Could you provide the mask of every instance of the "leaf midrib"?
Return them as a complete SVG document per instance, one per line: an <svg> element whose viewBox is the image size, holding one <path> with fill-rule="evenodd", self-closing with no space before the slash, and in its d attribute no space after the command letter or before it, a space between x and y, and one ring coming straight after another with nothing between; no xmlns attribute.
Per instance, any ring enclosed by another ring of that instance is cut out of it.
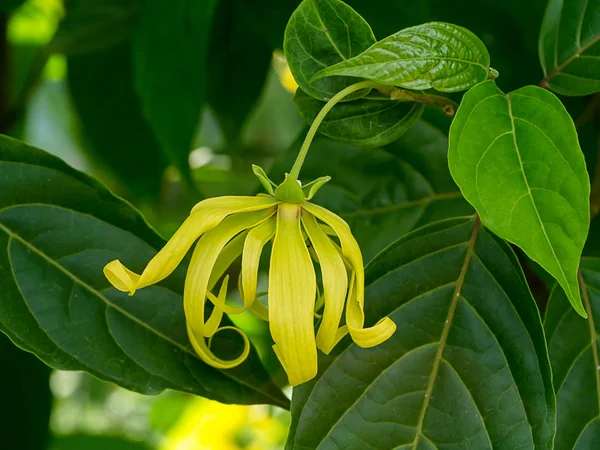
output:
<svg viewBox="0 0 600 450"><path fill-rule="evenodd" d="M66 269L25 239L0 222L0 229L6 233L12 238L17 240L36 254L63 273L104 302L106 306L112 308L122 314L129 319L186 353L197 359L197 357L191 350L159 332L140 319L134 316L124 309L112 303L97 290ZM270 398L279 404L280 400L270 395L270 393L258 390L255 386L249 384L243 380L239 379L220 369L216 369L225 376L246 387ZM56 207L52 205L45 205L47 206Z"/></svg>
<svg viewBox="0 0 600 450"><path fill-rule="evenodd" d="M600 33L595 38L591 39L588 43L581 47L562 63L556 67L554 71L547 75L545 77L540 84L540 86L547 86L551 80L561 73L566 67L589 48L598 42L600 42ZM555 58L557 58L558 51L556 50Z"/></svg>
<svg viewBox="0 0 600 450"><path fill-rule="evenodd" d="M456 285L448 312L444 327L442 332L435 357L430 379L428 384L416 429L415 436L412 446L412 450L416 450L421 436L425 417L441 361L445 345L451 326L457 304L461 294L462 287L474 250L474 249L481 223L477 216L469 243L465 257Z"/></svg>
<svg viewBox="0 0 600 450"><path fill-rule="evenodd" d="M510 96L510 94L506 94L508 109L508 114L510 118L514 145L516 154L518 158L524 181L535 212L545 238L550 248L555 261L565 282L565 285L568 290L571 297L574 297L571 287L565 274L562 266L557 256L553 245L548 235L536 204L532 194L532 190L529 184L525 171L519 148L517 141L515 124Z"/></svg>

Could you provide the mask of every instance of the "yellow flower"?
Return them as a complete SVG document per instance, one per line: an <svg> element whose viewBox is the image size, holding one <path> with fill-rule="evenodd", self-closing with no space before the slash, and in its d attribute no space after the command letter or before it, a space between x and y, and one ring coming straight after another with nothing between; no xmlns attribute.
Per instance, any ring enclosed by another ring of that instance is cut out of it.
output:
<svg viewBox="0 0 600 450"><path fill-rule="evenodd" d="M347 332L360 347L372 347L386 340L395 332L395 325L387 316L371 328L364 328L364 269L360 249L346 222L328 210L309 201L329 177L320 178L302 188L293 177L286 175L286 180L277 188L258 166L254 166L254 171L269 194L252 197L220 197L204 200L195 206L186 220L165 246L149 263L141 275L135 274L116 260L106 265L103 272L115 288L133 295L136 290L161 281L174 271L193 244L197 241L188 269L184 291L184 307L190 341L201 359L212 366L224 369L235 367L247 357L250 345L244 333L236 329L244 339L245 348L240 356L232 360L219 359L210 349L210 339L219 331L230 327L219 327L223 314L236 314L250 308L259 316L268 320L275 345L274 350L287 373L291 384L297 385L313 378L317 372L317 348L328 354ZM229 277L224 277L216 296L212 291L227 269L241 254L242 266L239 287L243 305L236 307L225 304ZM272 240L269 275L268 308L257 300L257 282L260 257L264 246ZM313 259L318 262L321 272L324 307L320 324L315 336L315 310L318 296L317 281ZM215 305L209 317L205 318L205 304L207 300ZM339 326L345 309L345 325Z"/></svg>

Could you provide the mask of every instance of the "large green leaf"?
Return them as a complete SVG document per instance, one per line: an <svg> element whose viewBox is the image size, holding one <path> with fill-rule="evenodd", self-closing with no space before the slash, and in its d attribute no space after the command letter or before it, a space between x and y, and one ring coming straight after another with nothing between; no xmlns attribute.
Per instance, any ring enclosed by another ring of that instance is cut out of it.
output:
<svg viewBox="0 0 600 450"><path fill-rule="evenodd" d="M549 0L540 35L539 46L539 54L545 77L541 84L559 93L566 95L585 95L600 91L600 1Z"/></svg>
<svg viewBox="0 0 600 450"><path fill-rule="evenodd" d="M557 431L555 445L556 450L568 449L585 450L600 448L600 359L598 351L600 344L600 259L593 257L583 257L581 263L580 285L588 318L584 319L573 311L564 293L557 286L552 292L547 308L544 323L554 378L554 386L557 398Z"/></svg>
<svg viewBox="0 0 600 450"><path fill-rule="evenodd" d="M167 165L167 160L143 115L140 103L134 88L131 48L129 40L99 51L76 55L68 57L68 85L75 108L78 114L93 157L119 177L123 185L136 197L158 196L163 172Z"/></svg>
<svg viewBox="0 0 600 450"><path fill-rule="evenodd" d="M139 18L139 14L142 0L69 0L65 5L65 16L50 44L50 51L71 55L98 51L127 39L133 35L135 26Z"/></svg>
<svg viewBox="0 0 600 450"><path fill-rule="evenodd" d="M320 189L314 201L341 215L349 223L367 261L377 252L409 231L437 220L470 214L474 211L460 194L448 171L447 158L447 138L436 128L424 121L419 121L405 135L383 149L366 150L320 137L314 141L302 169L301 177L305 182L327 174L333 179ZM270 172L278 182L293 163L299 144L295 144L275 165Z"/></svg>
<svg viewBox="0 0 600 450"><path fill-rule="evenodd" d="M3 448L12 449L45 450L49 435L49 425L52 402L52 396L49 385L50 369L32 355L23 351L15 346L6 336L0 334L0 355L2 355L2 370L0 374L0 394L3 400L3 410L0 416L0 428Z"/></svg>
<svg viewBox="0 0 600 450"><path fill-rule="evenodd" d="M139 272L164 243L130 205L114 196L101 184L70 168L57 158L7 137L0 137L0 144L0 272L1 300L0 305L0 328L18 345L34 353L50 366L62 369L85 370L100 378L139 392L150 394L171 388L229 403L269 403L286 406L285 396L272 384L254 349L245 363L233 370L216 370L197 359L187 337L181 296L185 267L181 267L162 284L142 290L133 298L112 288L102 273L103 265L116 258ZM233 341L221 339L213 342L214 352L231 354Z"/></svg>
<svg viewBox="0 0 600 450"><path fill-rule="evenodd" d="M376 41L370 26L362 17L346 4L339 0L304 0L290 18L285 31L284 42L285 55L291 71L298 84L306 93L320 100L328 100L341 90L356 81L351 78L333 78L318 80L312 80L313 76L322 69L358 55Z"/></svg>
<svg viewBox="0 0 600 450"><path fill-rule="evenodd" d="M378 96L373 98L367 97L349 102L339 103L328 113L320 125L318 131L322 134L339 141L358 146L372 148L384 146L396 140L412 127L422 114L424 105L413 102L399 102ZM325 103L310 96L299 88L295 95L294 100L301 114L308 124L312 123Z"/></svg>
<svg viewBox="0 0 600 450"><path fill-rule="evenodd" d="M432 22L403 30L376 43L359 55L347 60L320 70L314 78L319 79L336 75L365 78L387 85L392 85L416 90L435 89L442 92L455 92L465 90L488 78L490 59L487 49L478 37L468 30L460 26L439 22Z"/></svg>
<svg viewBox="0 0 600 450"><path fill-rule="evenodd" d="M501 237L521 247L530 258L537 262L559 282L577 311L584 316L577 281L577 269L589 226L589 180L573 121L559 100L551 93L541 88L528 86L504 95L490 80L475 87L464 96L450 130L449 164L451 172L466 199L477 209L484 224Z"/></svg>
<svg viewBox="0 0 600 450"><path fill-rule="evenodd" d="M262 92L271 64L272 50L248 18L249 7L244 0L221 0L215 12L208 63L208 100L227 138L233 143L238 139L249 115Z"/></svg>
<svg viewBox="0 0 600 450"><path fill-rule="evenodd" d="M320 362L320 371L316 379L295 389L292 404L292 426L287 448L296 450L345 449L469 449L478 450L551 449L555 425L555 401L549 362L539 314L515 255L507 244L480 226L474 218L459 218L436 223L408 234L381 252L366 268L366 311L368 324L387 314L397 325L397 331L388 341L374 348L364 349L352 344Z"/></svg>
<svg viewBox="0 0 600 450"><path fill-rule="evenodd" d="M207 59L212 18L216 0L212 0L172 3L161 0L148 0L144 2L139 24L134 37L134 63L135 83L146 118L172 163L178 168L184 177L189 176L189 165L188 160L193 137L198 126L206 95Z"/></svg>

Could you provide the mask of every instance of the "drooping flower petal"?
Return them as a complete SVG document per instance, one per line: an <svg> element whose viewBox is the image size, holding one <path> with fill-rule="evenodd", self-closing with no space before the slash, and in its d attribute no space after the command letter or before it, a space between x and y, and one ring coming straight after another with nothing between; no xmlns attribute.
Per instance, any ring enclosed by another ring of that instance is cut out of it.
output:
<svg viewBox="0 0 600 450"><path fill-rule="evenodd" d="M276 232L271 256L269 278L269 319L271 334L274 340L276 352L288 375L290 383L294 386L312 379L317 374L317 356L313 314L316 294L316 277L308 250L302 237L300 220L301 208L300 204L281 203L278 207Z"/></svg>
<svg viewBox="0 0 600 450"><path fill-rule="evenodd" d="M234 367L239 363L238 358L229 362L218 358L211 352L204 339L207 335L206 325L204 319L204 310L211 273L219 255L227 243L239 233L245 230L256 226L275 213L274 207L269 209L252 212L241 213L225 218L219 226L202 236L195 248L188 270L184 291L184 307L191 341L199 356L206 362L216 367ZM217 305L214 309L220 309Z"/></svg>
<svg viewBox="0 0 600 450"><path fill-rule="evenodd" d="M346 267L340 254L330 239L321 228L312 214L304 211L302 215L302 223L315 251L321 268L324 293L324 310L321 323L316 336L317 345L325 354L329 354L333 348L347 332L347 327L339 327L345 303L348 287L348 279Z"/></svg>
<svg viewBox="0 0 600 450"><path fill-rule="evenodd" d="M272 218L264 222L259 226L249 231L245 240L242 258L241 285L241 292L244 305L246 307L253 305L256 297L256 290L260 258L264 245L275 235L276 219Z"/></svg>
<svg viewBox="0 0 600 450"><path fill-rule="evenodd" d="M351 265L356 279L351 290L346 308L346 322L352 338L357 345L367 348L375 346L386 340L395 332L396 324L388 317L383 318L373 326L369 328L364 329L364 269L361 251L346 222L338 216L326 209L314 204L306 203L302 206L309 212L332 228L340 240L343 254Z"/></svg>
<svg viewBox="0 0 600 450"><path fill-rule="evenodd" d="M180 263L194 242L204 233L218 225L223 219L233 213L262 210L271 207L278 202L272 198L260 197L218 197L205 200L197 204L193 209L190 215L167 243L154 257L148 264L140 276L126 268L117 260L113 261L106 266L104 270L105 275L114 287L131 295L138 289L157 283L171 274Z"/></svg>

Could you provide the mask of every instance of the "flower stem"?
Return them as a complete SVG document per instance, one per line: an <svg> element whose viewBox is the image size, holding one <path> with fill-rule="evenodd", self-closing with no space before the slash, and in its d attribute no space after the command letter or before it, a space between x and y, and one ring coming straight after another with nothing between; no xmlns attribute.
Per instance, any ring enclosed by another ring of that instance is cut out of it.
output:
<svg viewBox="0 0 600 450"><path fill-rule="evenodd" d="M319 126L332 108L343 99L354 92L367 88L374 88L380 85L375 82L367 80L356 83L345 88L332 97L322 108L312 123L293 166L290 172L290 176L297 180L310 146Z"/></svg>

